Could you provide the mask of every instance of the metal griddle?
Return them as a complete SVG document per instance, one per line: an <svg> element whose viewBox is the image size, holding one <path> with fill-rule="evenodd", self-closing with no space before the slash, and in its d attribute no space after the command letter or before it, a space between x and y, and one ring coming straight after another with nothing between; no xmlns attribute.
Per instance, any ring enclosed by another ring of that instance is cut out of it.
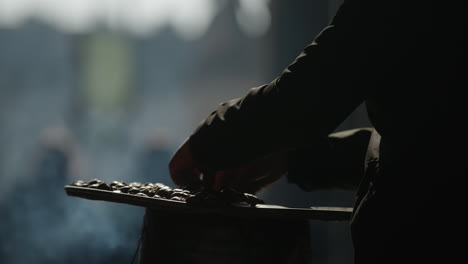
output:
<svg viewBox="0 0 468 264"><path fill-rule="evenodd" d="M266 204L259 204L252 206L245 204L233 204L221 206L206 205L206 206L188 204L184 201L178 201L161 198L146 197L125 193L117 193L110 191L91 188L66 185L65 190L68 195L87 199L120 203L149 208L156 211L186 214L213 214L229 216L253 218L295 219L303 219L329 221L346 221L350 220L353 208L344 207L323 207L295 208Z"/></svg>

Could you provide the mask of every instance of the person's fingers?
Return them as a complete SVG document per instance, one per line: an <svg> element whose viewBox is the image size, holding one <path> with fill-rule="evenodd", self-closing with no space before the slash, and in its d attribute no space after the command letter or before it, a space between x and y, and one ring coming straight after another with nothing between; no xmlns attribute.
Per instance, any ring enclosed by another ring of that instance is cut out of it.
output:
<svg viewBox="0 0 468 264"><path fill-rule="evenodd" d="M214 176L212 184L212 188L217 191L221 190L222 189L227 185L228 185L227 180L229 179L229 175L227 175L226 171L218 171Z"/></svg>
<svg viewBox="0 0 468 264"><path fill-rule="evenodd" d="M195 169L190 169L186 168L188 169L172 169L171 172L171 177L174 183L179 186L192 186L199 185L201 181L200 176L197 172L199 171Z"/></svg>
<svg viewBox="0 0 468 264"><path fill-rule="evenodd" d="M225 188L230 188L236 190L240 192L255 193L266 186L276 181L284 175L275 171L271 171L266 169L253 168L252 167L248 168L239 168L234 170L230 170L218 171L215 173L203 173L203 185L217 191L219 191Z"/></svg>
<svg viewBox="0 0 468 264"><path fill-rule="evenodd" d="M207 173L209 172L204 172L202 177L203 179L203 184L204 186L214 190L219 191L228 186L229 188L231 179L234 175L231 171L226 170Z"/></svg>
<svg viewBox="0 0 468 264"><path fill-rule="evenodd" d="M193 158L189 148L189 138L179 147L169 163L169 168L172 179L178 186L204 186L218 191L224 188L231 188L240 191L254 193L269 184L279 179L283 174L276 169L282 162L282 157L278 155L269 156L258 160L244 167L230 170L214 171L200 171Z"/></svg>
<svg viewBox="0 0 468 264"><path fill-rule="evenodd" d="M251 182L249 183L250 189L254 191L254 193L267 186L275 182L280 179L283 175L284 174L274 172L270 172L262 177L255 179Z"/></svg>
<svg viewBox="0 0 468 264"><path fill-rule="evenodd" d="M224 179L225 177L224 182L226 186L234 189L238 189L238 188L248 175L248 169L246 168L238 168L238 169L225 172Z"/></svg>
<svg viewBox="0 0 468 264"><path fill-rule="evenodd" d="M200 183L200 172L197 167L192 157L191 153L189 149L188 140L186 140L179 148L176 152L171 159L169 163L169 169L171 177L174 183L179 186L190 186L195 185Z"/></svg>
<svg viewBox="0 0 468 264"><path fill-rule="evenodd" d="M235 190L241 192L247 192L251 189L250 186L252 179L253 178L258 176L258 170L252 167L247 167L249 168L240 168L233 170L227 171L222 175L224 176L223 180L224 186Z"/></svg>
<svg viewBox="0 0 468 264"><path fill-rule="evenodd" d="M280 179L286 172L286 168L284 165L284 156L278 155L273 155L260 159L253 163L249 167L237 170L238 174L237 175L237 181L234 187L240 191L254 193Z"/></svg>

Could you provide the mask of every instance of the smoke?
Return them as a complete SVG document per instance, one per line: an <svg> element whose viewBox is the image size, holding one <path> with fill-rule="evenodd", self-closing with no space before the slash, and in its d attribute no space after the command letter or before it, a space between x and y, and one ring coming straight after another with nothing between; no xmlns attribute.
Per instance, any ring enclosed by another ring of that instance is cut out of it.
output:
<svg viewBox="0 0 468 264"><path fill-rule="evenodd" d="M44 150L35 169L36 174L32 180L15 188L11 195L0 204L0 212L4 216L0 228L0 259L7 263L112 263L130 263L137 247L145 209L133 206L86 200L67 196L63 188L67 181L67 176L70 172L70 155L67 150L56 145L48 145Z"/></svg>

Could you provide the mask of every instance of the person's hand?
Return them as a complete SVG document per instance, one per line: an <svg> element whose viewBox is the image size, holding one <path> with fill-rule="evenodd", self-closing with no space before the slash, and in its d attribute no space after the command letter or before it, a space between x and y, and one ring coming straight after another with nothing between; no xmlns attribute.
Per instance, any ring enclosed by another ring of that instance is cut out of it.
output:
<svg viewBox="0 0 468 264"><path fill-rule="evenodd" d="M278 180L287 173L286 155L283 153L276 153L256 160L240 168L219 172L215 175L216 179L214 182L216 188L221 188L225 187L233 189L240 192L252 193L253 194Z"/></svg>
<svg viewBox="0 0 468 264"><path fill-rule="evenodd" d="M201 172L193 158L189 146L189 137L182 144L175 153L171 159L169 165L169 170L171 177L173 181L176 185L186 187L197 186L201 185L201 181L200 176L201 176Z"/></svg>
<svg viewBox="0 0 468 264"><path fill-rule="evenodd" d="M188 138L179 148L173 156L169 164L169 168L172 179L177 186L190 187L203 186L217 190L225 188L230 188L242 192L255 193L261 189L281 178L287 172L286 157L283 153L277 153L258 159L247 164L234 169L216 170L210 170L210 168L201 168L196 162L190 151Z"/></svg>

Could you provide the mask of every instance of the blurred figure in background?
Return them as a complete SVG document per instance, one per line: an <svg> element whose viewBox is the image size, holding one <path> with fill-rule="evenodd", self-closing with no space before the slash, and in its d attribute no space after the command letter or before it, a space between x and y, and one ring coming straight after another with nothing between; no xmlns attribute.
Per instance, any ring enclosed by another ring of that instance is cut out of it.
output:
<svg viewBox="0 0 468 264"><path fill-rule="evenodd" d="M19 264L34 263L74 263L78 264L87 263L129 263L137 246L138 228L141 224L141 218L136 215L132 218L133 222L129 223L126 219L114 218L115 212L125 215L130 213L125 206L114 206L107 204L91 204L87 201L64 196L63 187L73 181L80 178L78 162L77 149L72 135L62 127L45 129L40 138L37 156L37 163L32 167L30 180L16 187L11 196L4 200L0 207L4 217L2 221L1 250L1 258L4 263L15 263ZM136 230L127 230L129 226L134 226ZM133 231L133 237L127 233Z"/></svg>
<svg viewBox="0 0 468 264"><path fill-rule="evenodd" d="M167 166L171 156L172 151L169 146L170 142L168 138L167 132L157 130L145 137L142 148L137 155L137 174L134 178L142 183L151 182L159 182L170 186L172 182L170 176Z"/></svg>
<svg viewBox="0 0 468 264"><path fill-rule="evenodd" d="M30 172L33 176L28 181L18 185L12 193L1 206L6 218L3 222L2 245L3 253L7 263L60 263L61 259L56 259L56 249L53 245L57 244L57 232L66 220L66 204L60 191L69 180L72 166L73 144L71 136L64 128L56 127L45 130L39 141L40 145L37 152L37 161Z"/></svg>

